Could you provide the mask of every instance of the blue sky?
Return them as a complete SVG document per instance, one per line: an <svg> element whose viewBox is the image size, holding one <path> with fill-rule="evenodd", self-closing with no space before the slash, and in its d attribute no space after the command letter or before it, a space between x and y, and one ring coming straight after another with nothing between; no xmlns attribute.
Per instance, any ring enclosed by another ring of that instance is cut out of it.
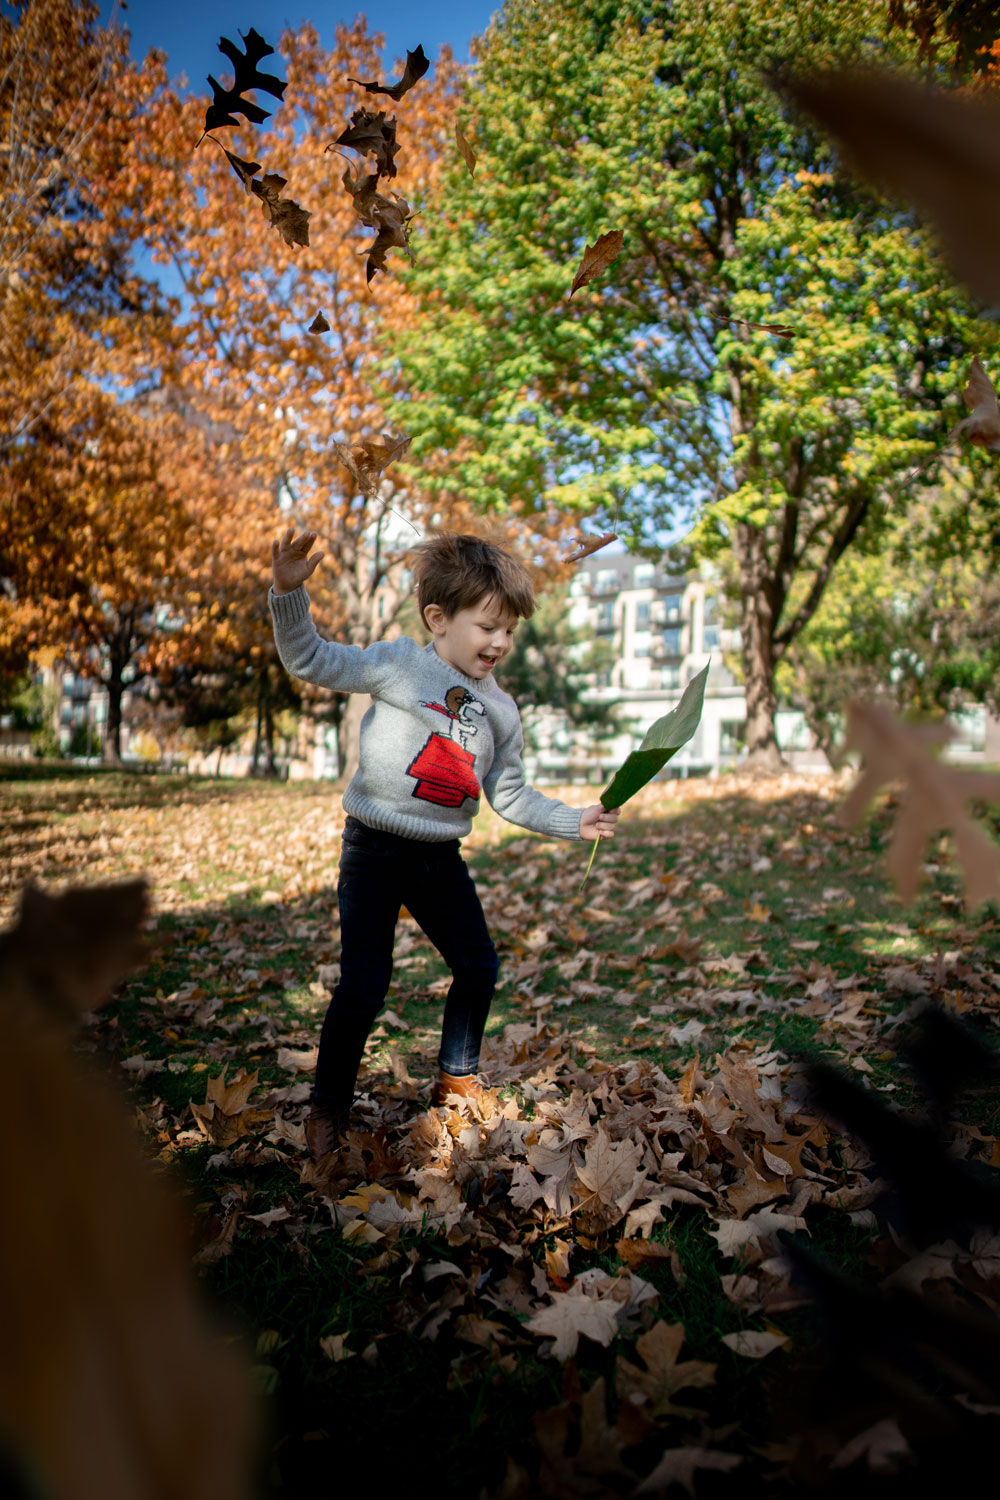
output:
<svg viewBox="0 0 1000 1500"><path fill-rule="evenodd" d="M365 14L371 31L385 34L387 66L420 43L433 64L442 43L449 42L459 59L467 58L470 39L485 29L500 0L439 0L426 6L397 0L373 0L369 7L344 5L321 0L233 0L129 0L126 12L115 6L117 17L131 31L131 54L140 63L152 46L165 49L172 77L185 73L193 90L208 93L207 76L229 66L216 47L222 34L237 42L252 26L275 47L282 29L308 18L317 28L322 42L331 42L337 22L350 22L357 14ZM102 0L101 20L107 22L112 10L111 0Z"/></svg>

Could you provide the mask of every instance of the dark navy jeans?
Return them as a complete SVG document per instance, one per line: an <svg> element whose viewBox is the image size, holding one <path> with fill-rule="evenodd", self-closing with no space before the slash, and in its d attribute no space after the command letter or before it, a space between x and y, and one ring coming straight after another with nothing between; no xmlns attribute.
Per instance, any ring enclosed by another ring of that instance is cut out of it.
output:
<svg viewBox="0 0 1000 1500"><path fill-rule="evenodd" d="M314 1102L335 1110L349 1109L366 1041L388 991L392 973L395 929L401 905L406 907L453 972L444 1008L438 1067L455 1076L477 1071L483 1034L500 966L472 878L461 856L459 839L429 843L375 830L348 816L344 830L338 884L341 936L340 977L322 1027L314 1089Z"/></svg>

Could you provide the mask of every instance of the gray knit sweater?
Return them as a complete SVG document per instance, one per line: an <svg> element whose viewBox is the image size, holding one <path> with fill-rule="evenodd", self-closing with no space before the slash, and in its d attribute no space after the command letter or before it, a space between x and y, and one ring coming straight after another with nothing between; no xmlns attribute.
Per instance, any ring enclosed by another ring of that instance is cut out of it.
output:
<svg viewBox="0 0 1000 1500"><path fill-rule="evenodd" d="M360 765L343 796L344 811L366 825L419 840L440 841L468 835L483 789L492 807L508 821L546 835L578 840L581 812L526 785L522 761L523 737L518 708L490 675L481 680L470 679L442 659L431 644L423 648L407 637L362 648L321 639L314 625L304 585L286 595L268 595L279 656L289 673L311 683L340 691L368 693L374 700L361 723Z"/></svg>

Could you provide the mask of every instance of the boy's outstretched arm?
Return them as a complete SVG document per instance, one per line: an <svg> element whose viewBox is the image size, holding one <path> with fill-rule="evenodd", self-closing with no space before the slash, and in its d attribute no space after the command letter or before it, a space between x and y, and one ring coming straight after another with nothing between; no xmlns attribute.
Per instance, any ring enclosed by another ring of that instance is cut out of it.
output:
<svg viewBox="0 0 1000 1500"><path fill-rule="evenodd" d="M319 534L313 531L303 533L300 537L294 537L293 528L288 528L280 539L271 542L273 593L278 597L292 592L308 579L326 554L320 552L309 558L309 553Z"/></svg>
<svg viewBox="0 0 1000 1500"><path fill-rule="evenodd" d="M597 837L609 838L614 836L616 823L620 812L619 808L608 810L600 803L584 808L581 815L580 826L580 838L588 841Z"/></svg>

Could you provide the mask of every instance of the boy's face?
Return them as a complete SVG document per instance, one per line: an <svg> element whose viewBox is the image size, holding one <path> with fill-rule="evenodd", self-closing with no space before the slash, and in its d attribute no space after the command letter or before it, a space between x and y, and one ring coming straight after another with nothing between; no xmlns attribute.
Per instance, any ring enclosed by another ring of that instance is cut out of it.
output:
<svg viewBox="0 0 1000 1500"><path fill-rule="evenodd" d="M435 637L434 642L438 655L464 675L477 680L487 677L512 649L517 617L494 598L488 598L449 617L435 604L428 605L424 612L425 621Z"/></svg>

